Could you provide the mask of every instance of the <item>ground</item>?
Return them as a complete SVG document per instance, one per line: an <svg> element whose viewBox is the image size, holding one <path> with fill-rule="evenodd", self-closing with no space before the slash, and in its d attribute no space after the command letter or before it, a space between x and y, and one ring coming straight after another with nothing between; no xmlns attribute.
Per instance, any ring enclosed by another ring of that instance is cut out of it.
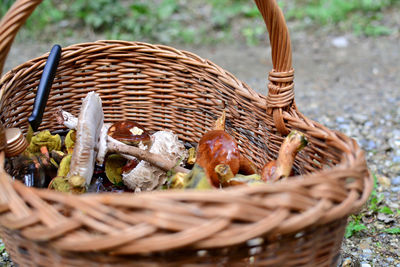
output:
<svg viewBox="0 0 400 267"><path fill-rule="evenodd" d="M400 58L400 37L396 35L386 37L372 38L355 37L351 35L340 36L332 36L328 34L315 36L310 33L292 33L293 65L295 72L295 97L299 110L311 118L333 129L339 130L356 139L366 152L367 161L372 174L379 180L376 190L379 197L378 205L389 208L394 214L382 212L378 209L372 211L366 206L360 221L368 228L357 233L343 242L343 266L358 266L357 264L380 266L400 266L400 248L399 235L384 233L382 229L394 229L400 227L399 203L400 199ZM227 70L262 94L267 94L267 76L272 67L269 46L265 43L249 47L239 41L232 44L222 44L215 46L192 46L176 45L175 47L190 51L217 64ZM34 41L26 42L18 41L13 46L7 61L5 71L31 58L39 56L48 51L52 44ZM72 38L59 43L63 46L80 41Z"/></svg>

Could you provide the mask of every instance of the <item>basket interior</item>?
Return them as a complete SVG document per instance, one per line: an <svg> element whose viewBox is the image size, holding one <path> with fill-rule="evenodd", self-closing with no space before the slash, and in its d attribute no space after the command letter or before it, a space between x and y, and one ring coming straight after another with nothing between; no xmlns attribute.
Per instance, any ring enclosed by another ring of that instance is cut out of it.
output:
<svg viewBox="0 0 400 267"><path fill-rule="evenodd" d="M52 115L59 106L77 116L82 100L88 92L95 91L101 95L106 123L127 119L137 121L151 131L170 129L178 134L180 139L193 147L224 109L227 114L227 130L237 140L241 151L251 158L258 167L262 167L265 162L276 158L281 143L283 139L274 126L273 120L266 110L266 97L259 94L218 66L191 53L167 47L134 42L101 41L94 43L80 44L64 48L61 59L40 128L54 130L63 128L54 119ZM19 127L26 131L28 118L31 112L36 91L46 59L46 55L28 62L14 69L3 77L2 92L0 103L1 112L0 119L6 127ZM298 155L295 165L296 174L301 174L320 169L326 164L331 166L340 161L341 151L328 147L323 139L315 137L304 128L299 130L305 131L312 144Z"/></svg>

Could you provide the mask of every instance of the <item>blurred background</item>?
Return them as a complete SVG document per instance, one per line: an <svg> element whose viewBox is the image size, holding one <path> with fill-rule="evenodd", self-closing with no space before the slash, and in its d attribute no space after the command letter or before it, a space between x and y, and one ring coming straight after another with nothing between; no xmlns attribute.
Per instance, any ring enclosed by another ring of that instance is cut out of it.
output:
<svg viewBox="0 0 400 267"><path fill-rule="evenodd" d="M376 181L374 193L364 210L351 218L343 248L344 261L347 256L355 265L400 266L400 244L398 240L400 232L400 23L400 0L279 0L279 4L283 10L291 36L295 74L295 99L299 110L312 119L355 138L365 151L371 173ZM162 44L189 51L212 61L233 74L259 93L267 95L267 74L272 68L268 37L263 20L252 0L44 0L18 34L8 57L4 72L30 59L40 56L49 51L54 42L63 46L102 39L119 39ZM15 0L0 0L0 18L6 11Z"/></svg>
<svg viewBox="0 0 400 267"><path fill-rule="evenodd" d="M65 46L76 43L93 41L101 39L117 39L164 44L193 52L204 58L210 59L235 75L260 93L266 94L266 76L271 67L269 44L264 22L253 1L248 0L72 0L44 0L31 16L18 34L5 67L5 72L29 59L39 56L47 52L55 42ZM362 57L357 59L363 61L363 52L370 56L374 53L378 54L382 51L391 51L391 45L396 45L400 35L400 0L298 0L294 1L280 0L279 4L284 12L292 38L294 59L293 64L296 71L296 83L301 84L305 81L307 87L313 86L324 87L334 83L341 74L333 75L330 70L321 70L317 66L335 66L352 57L354 65L365 64L353 58L357 55ZM0 17L4 14L15 0L2 0L0 6ZM320 81L316 83L312 73L328 74L328 78L318 77ZM375 67L375 74L380 69ZM349 73L345 68L344 73Z"/></svg>
<svg viewBox="0 0 400 267"><path fill-rule="evenodd" d="M249 45L255 45L264 39L265 31L260 15L254 3L248 0L139 0L135 1L121 0L44 0L41 5L26 23L26 28L22 31L21 38L32 38L50 42L78 35L83 37L87 37L93 34L98 34L108 39L141 40L152 42L195 44L215 44L239 39ZM392 17L398 15L396 11L399 6L399 0L308 0L286 1L279 0L279 3L293 31L306 30L320 30L332 32L351 33L357 36L377 36L398 34L398 24ZM0 6L0 15L4 14L15 0L2 0Z"/></svg>
<svg viewBox="0 0 400 267"><path fill-rule="evenodd" d="M55 42L65 46L76 43L93 41L101 39L118 39L163 44L193 52L204 58L210 59L232 73L260 93L266 94L266 83L267 73L272 69L267 32L261 16L252 0L77 0L43 0L18 34L5 66L5 72L29 59L45 54ZM351 81L350 88L354 86L354 74L348 77L342 74L357 71L361 84L371 73L374 77L387 71L394 73L394 69L386 70L379 67L380 61L384 60L386 66L397 65L398 44L400 33L400 0L298 0L294 1L278 0L288 24L293 45L293 64L296 71L296 92L299 100L312 98L309 89L320 90L336 86L342 79ZM0 6L0 17L4 14L15 0L2 0ZM325 96L331 100L330 91ZM337 111L332 106L333 114ZM314 111L319 108L314 105Z"/></svg>

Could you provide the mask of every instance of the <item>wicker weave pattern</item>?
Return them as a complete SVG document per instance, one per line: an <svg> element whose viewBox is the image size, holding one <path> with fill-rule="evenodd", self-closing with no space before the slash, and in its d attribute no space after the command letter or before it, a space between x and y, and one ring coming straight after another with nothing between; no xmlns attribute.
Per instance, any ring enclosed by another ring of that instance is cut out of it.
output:
<svg viewBox="0 0 400 267"><path fill-rule="evenodd" d="M42 124L42 129L59 129L51 115L58 106L77 115L83 97L90 91L97 91L102 97L106 121L110 122L125 119L136 120L152 131L170 129L178 133L181 139L194 145L225 108L227 115L227 127L240 145L240 149L260 167L267 161L275 158L283 139L282 134L293 128L305 132L311 144L298 155L295 165L297 176L287 181L254 187L242 187L216 191L167 191L136 194L106 194L75 196L26 187L18 182L11 182L10 177L0 170L0 229L13 259L24 266L96 266L100 263L129 264L133 260L142 266L174 266L192 263L201 266L213 266L217 263L244 265L252 262L261 266L334 265L343 235L347 216L361 207L372 190L372 181L367 170L363 152L354 141L340 132L332 131L302 115L294 103L290 42L283 16L274 1L256 1L269 29L274 69L270 74L269 97L260 95L217 65L196 55L166 46L124 41L102 41L74 45L64 48ZM20 127L26 130L36 90L47 54L18 66L0 80L0 120L7 127ZM262 243L256 244L247 241L262 236ZM206 256L201 257L198 250L207 250Z"/></svg>

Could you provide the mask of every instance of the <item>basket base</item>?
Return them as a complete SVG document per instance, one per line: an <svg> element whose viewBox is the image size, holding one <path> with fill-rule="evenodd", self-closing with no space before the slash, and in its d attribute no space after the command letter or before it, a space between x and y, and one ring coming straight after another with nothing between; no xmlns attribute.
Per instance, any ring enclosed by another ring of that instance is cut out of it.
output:
<svg viewBox="0 0 400 267"><path fill-rule="evenodd" d="M19 235L18 231L10 230L0 227L0 234L13 261L19 266L29 267L46 266L142 266L192 266L267 266L338 266L341 257L339 252L348 218L342 218L324 226L310 227L299 233L264 239L254 239L243 245L220 249L215 249L206 251L180 250L149 255L137 255L126 257L118 256L112 256L106 253L83 253L61 252L56 250L47 243L33 242L25 239Z"/></svg>

